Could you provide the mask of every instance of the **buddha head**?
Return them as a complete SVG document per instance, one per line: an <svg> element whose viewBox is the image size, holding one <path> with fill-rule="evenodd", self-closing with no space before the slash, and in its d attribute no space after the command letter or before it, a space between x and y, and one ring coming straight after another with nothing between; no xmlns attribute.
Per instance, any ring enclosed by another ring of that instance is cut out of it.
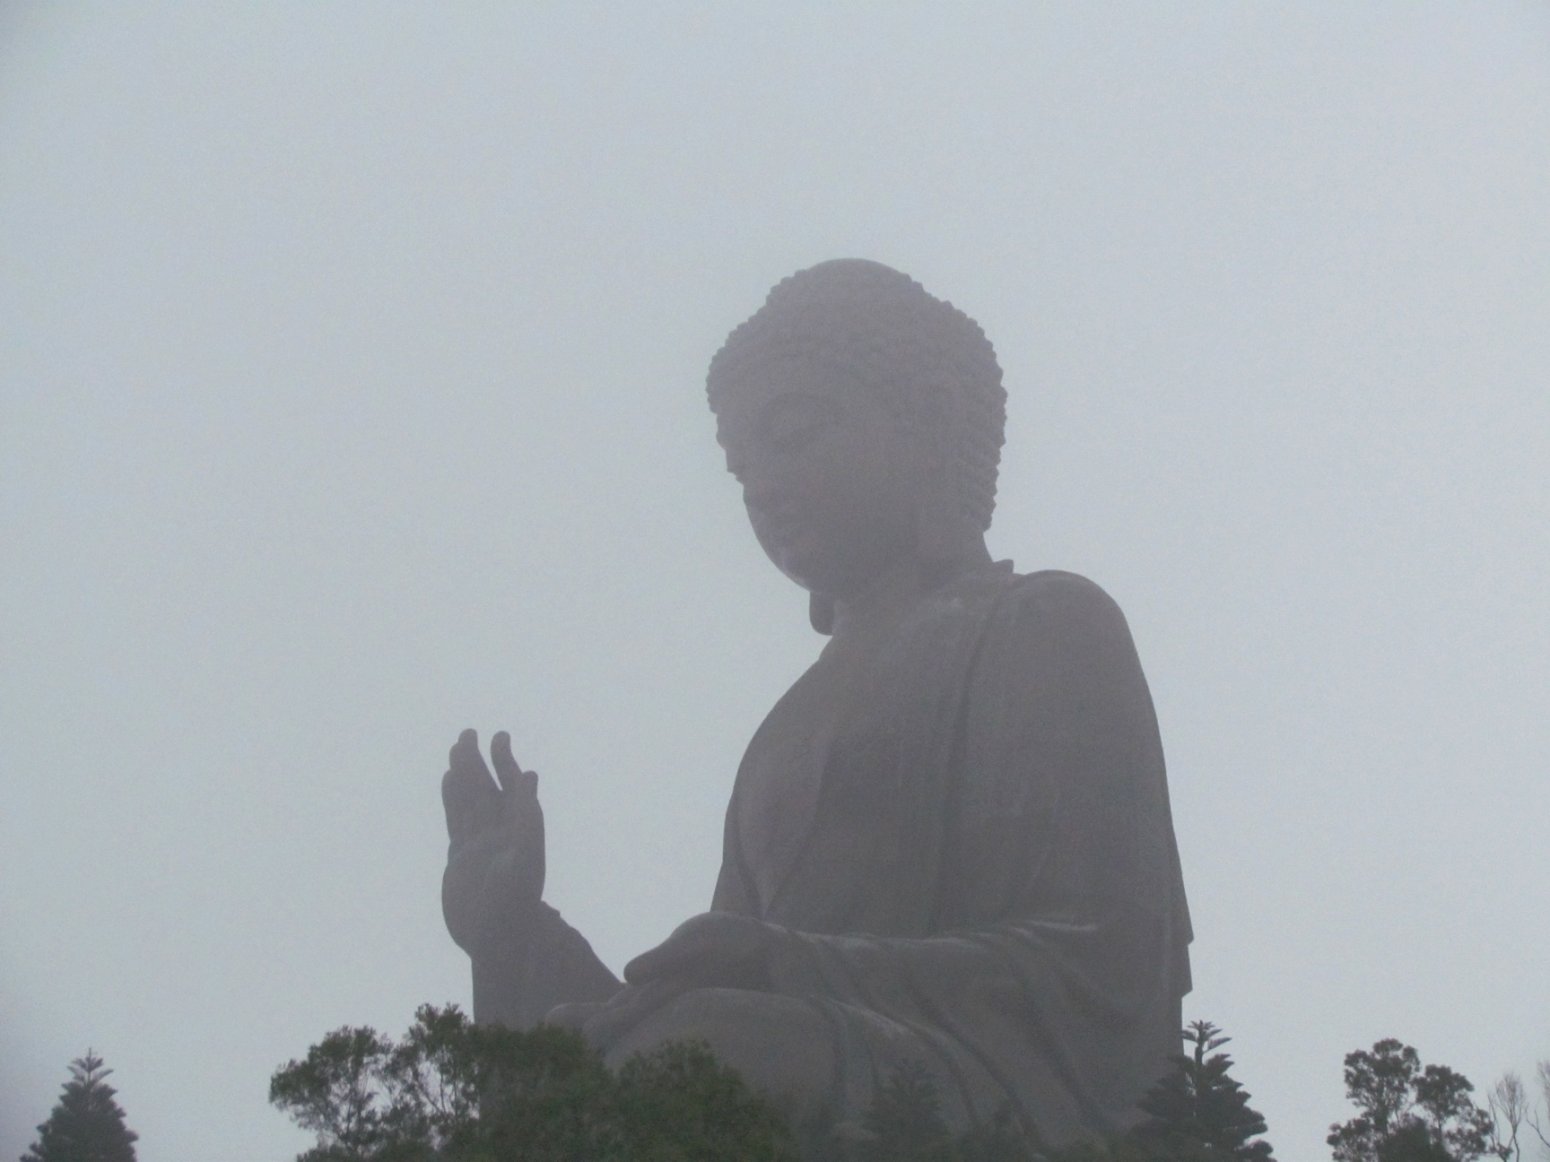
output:
<svg viewBox="0 0 1550 1162"><path fill-rule="evenodd" d="M790 276L772 289L761 309L734 330L709 366L708 393L729 468L741 483L754 534L777 567L814 594L814 625L824 630L823 604L853 597L887 569L914 562L929 579L985 557L983 534L991 521L1006 399L994 350L974 320L906 276L876 262L851 259L826 262Z"/></svg>

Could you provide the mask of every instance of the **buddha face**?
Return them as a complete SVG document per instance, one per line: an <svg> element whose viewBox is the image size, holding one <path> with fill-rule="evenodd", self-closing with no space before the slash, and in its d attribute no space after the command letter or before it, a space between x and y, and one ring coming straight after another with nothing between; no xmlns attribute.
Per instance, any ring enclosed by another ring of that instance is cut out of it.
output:
<svg viewBox="0 0 1550 1162"><path fill-rule="evenodd" d="M853 596L890 567L909 559L916 549L917 503L926 473L915 440L902 430L883 404L853 376L814 361L795 359L762 363L746 371L718 402L718 439L726 453L728 468L740 482L752 527L763 550L783 573L809 590L842 599Z"/></svg>

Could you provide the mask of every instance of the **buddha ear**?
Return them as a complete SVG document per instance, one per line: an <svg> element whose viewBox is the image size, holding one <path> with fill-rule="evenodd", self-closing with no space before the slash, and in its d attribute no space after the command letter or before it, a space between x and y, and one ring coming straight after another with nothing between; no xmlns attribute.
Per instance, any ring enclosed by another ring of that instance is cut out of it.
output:
<svg viewBox="0 0 1550 1162"><path fill-rule="evenodd" d="M809 609L810 622L814 630L823 635L832 635L835 616L835 600L831 597L814 592L810 594Z"/></svg>

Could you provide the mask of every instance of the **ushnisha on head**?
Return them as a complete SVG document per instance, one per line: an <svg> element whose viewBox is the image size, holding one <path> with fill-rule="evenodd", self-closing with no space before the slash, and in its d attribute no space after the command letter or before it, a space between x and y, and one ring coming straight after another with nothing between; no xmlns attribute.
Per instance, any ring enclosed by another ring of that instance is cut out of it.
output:
<svg viewBox="0 0 1550 1162"><path fill-rule="evenodd" d="M773 287L761 309L734 330L711 362L706 386L730 466L743 482L756 533L776 564L816 594L846 595L828 585L822 568L806 569L783 558L777 541L785 526L803 525L809 542L825 541L862 571L888 547L904 541L923 562L983 551L983 535L993 511L1006 398L993 348L976 322L899 271L867 260L843 258L800 271ZM758 425L759 408L774 412L786 397L833 404L829 410L813 405L797 419ZM792 440L809 441L812 429L823 430L814 447L790 451ZM899 503L910 508L907 519L896 511ZM784 510L784 525L769 515ZM908 539L899 531L908 519Z"/></svg>
<svg viewBox="0 0 1550 1162"><path fill-rule="evenodd" d="M706 382L711 410L756 366L767 361L813 360L849 374L877 396L899 424L908 429L939 458L957 504L981 531L989 527L994 506L998 464L1004 437L1006 395L994 349L977 323L949 302L936 298L909 276L875 261L837 258L797 272L773 287L760 310L733 330L711 362Z"/></svg>

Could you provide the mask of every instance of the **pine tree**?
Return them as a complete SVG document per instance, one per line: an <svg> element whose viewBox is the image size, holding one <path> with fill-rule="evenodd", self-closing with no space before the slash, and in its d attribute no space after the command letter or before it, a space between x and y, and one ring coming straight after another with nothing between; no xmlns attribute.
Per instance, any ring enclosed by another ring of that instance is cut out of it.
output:
<svg viewBox="0 0 1550 1162"><path fill-rule="evenodd" d="M71 1079L64 1085L62 1095L47 1121L38 1126L39 1138L21 1158L21 1162L136 1162L134 1143L138 1136L125 1126L123 1111L114 1099L116 1090L104 1080L112 1071L103 1068L103 1061L88 1048L87 1055L70 1063Z"/></svg>
<svg viewBox="0 0 1550 1162"><path fill-rule="evenodd" d="M1272 1162L1272 1146L1263 1139L1252 1141L1267 1130L1265 1119L1248 1105L1249 1094L1228 1074L1233 1062L1224 1052L1207 1055L1229 1041L1211 1022L1195 1021L1181 1033L1185 1041L1193 1045L1192 1053L1174 1056L1174 1070L1157 1083L1138 1105L1151 1119L1136 1129L1135 1138L1146 1147L1148 1156L1203 1162L1247 1160Z"/></svg>

